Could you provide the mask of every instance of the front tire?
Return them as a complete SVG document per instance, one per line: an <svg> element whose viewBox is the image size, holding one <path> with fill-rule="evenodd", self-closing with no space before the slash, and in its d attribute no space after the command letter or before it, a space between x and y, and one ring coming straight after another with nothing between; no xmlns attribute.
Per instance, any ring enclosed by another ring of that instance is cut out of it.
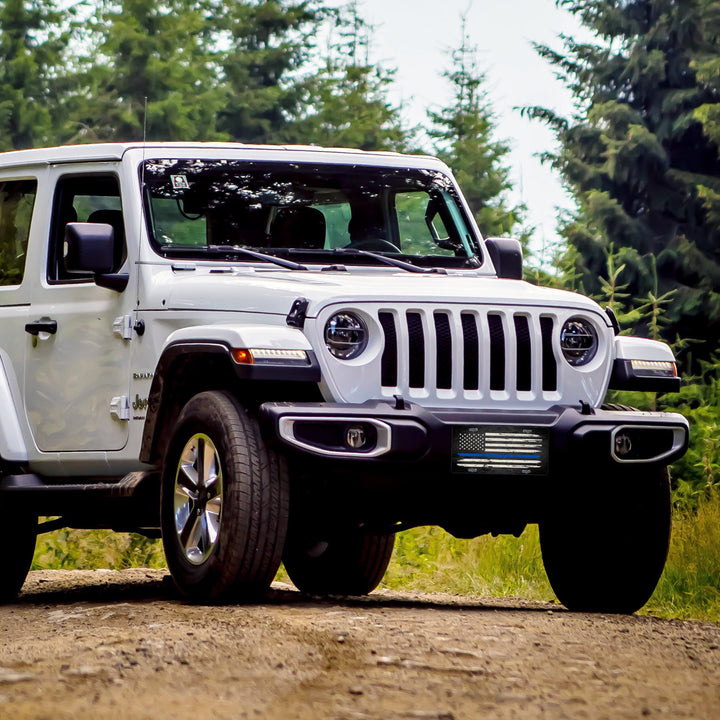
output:
<svg viewBox="0 0 720 720"><path fill-rule="evenodd" d="M662 574L669 546L671 529L671 504L668 468L623 469L616 471L611 483L604 477L581 489L569 489L540 524L540 540L543 560L550 583L558 598L569 609L575 611L617 613L632 613L641 608L651 596Z"/></svg>
<svg viewBox="0 0 720 720"><path fill-rule="evenodd" d="M365 535L358 533L334 536L328 541L312 539L303 533L289 535L283 561L285 568L294 585L303 592L314 595L364 595L375 589L384 575L393 552L395 535Z"/></svg>
<svg viewBox="0 0 720 720"><path fill-rule="evenodd" d="M176 586L184 596L196 601L220 600L257 596L267 589L279 568L288 522L288 478L283 460L264 446L257 424L228 392L212 391L198 394L185 405L177 421L164 462L161 495L161 526L166 560Z"/></svg>

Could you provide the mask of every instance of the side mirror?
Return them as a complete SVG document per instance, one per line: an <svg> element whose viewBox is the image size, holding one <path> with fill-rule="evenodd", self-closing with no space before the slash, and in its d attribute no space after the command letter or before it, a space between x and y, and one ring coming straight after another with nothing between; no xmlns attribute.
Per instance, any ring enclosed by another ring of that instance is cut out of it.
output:
<svg viewBox="0 0 720 720"><path fill-rule="evenodd" d="M115 258L114 248L115 244L114 230L111 225L103 223L67 223L65 231L65 267L68 273L72 274L85 275L92 272L96 285L120 292L124 291L130 277L126 274L113 274Z"/></svg>
<svg viewBox="0 0 720 720"><path fill-rule="evenodd" d="M65 266L68 273L77 274L85 274L89 272L95 274L108 273L113 270L114 250L114 231L111 225L99 223L68 223L65 230L65 243L66 249Z"/></svg>
<svg viewBox="0 0 720 720"><path fill-rule="evenodd" d="M523 260L521 243L518 240L510 238L485 238L485 244L493 264L496 270L498 277L506 279L522 279L522 264Z"/></svg>

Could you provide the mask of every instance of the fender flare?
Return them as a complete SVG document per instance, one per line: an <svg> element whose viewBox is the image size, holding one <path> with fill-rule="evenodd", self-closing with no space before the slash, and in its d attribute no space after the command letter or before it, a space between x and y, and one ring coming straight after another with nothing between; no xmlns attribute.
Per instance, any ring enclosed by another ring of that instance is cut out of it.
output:
<svg viewBox="0 0 720 720"><path fill-rule="evenodd" d="M253 348L299 350L311 351L312 347L301 329L280 325L258 324L246 325L214 324L214 325L191 326L174 331L167 338L160 353L161 357L170 346L180 343L200 343L221 344L231 348Z"/></svg>
<svg viewBox="0 0 720 720"><path fill-rule="evenodd" d="M239 378L250 380L291 380L300 382L319 383L321 376L320 368L308 340L300 329L277 325L206 325L183 328L170 334L165 341L156 366L148 400L148 407L141 444L140 459L149 463L159 430L158 423L165 395L165 377L175 361L182 356L199 355L225 356ZM231 352L233 348L281 350L299 350L305 352L307 361L298 364L284 363L280 360L267 365L239 364L233 360Z"/></svg>

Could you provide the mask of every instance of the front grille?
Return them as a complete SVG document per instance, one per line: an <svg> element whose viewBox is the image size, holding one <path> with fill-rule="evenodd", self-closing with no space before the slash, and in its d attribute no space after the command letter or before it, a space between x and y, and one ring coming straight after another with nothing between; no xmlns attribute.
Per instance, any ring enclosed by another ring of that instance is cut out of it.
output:
<svg viewBox="0 0 720 720"><path fill-rule="evenodd" d="M470 397L486 396L491 392L502 392L522 399L525 392L527 397L557 390L557 365L552 346L554 318L534 310L514 311L452 308L432 311L387 309L378 311L378 320L384 334L384 345L381 362L381 382L384 390L389 393L394 390L424 391L428 396L445 394L466 395Z"/></svg>

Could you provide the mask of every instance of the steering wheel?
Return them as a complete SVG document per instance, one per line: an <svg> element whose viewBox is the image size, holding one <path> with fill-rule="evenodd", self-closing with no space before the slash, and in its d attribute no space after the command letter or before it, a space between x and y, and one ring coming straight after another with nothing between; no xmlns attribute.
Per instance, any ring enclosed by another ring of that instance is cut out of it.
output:
<svg viewBox="0 0 720 720"><path fill-rule="evenodd" d="M375 239L371 238L369 239L365 239L350 243L347 247L354 249L361 249L382 251L399 253L400 249L391 242L384 239Z"/></svg>

